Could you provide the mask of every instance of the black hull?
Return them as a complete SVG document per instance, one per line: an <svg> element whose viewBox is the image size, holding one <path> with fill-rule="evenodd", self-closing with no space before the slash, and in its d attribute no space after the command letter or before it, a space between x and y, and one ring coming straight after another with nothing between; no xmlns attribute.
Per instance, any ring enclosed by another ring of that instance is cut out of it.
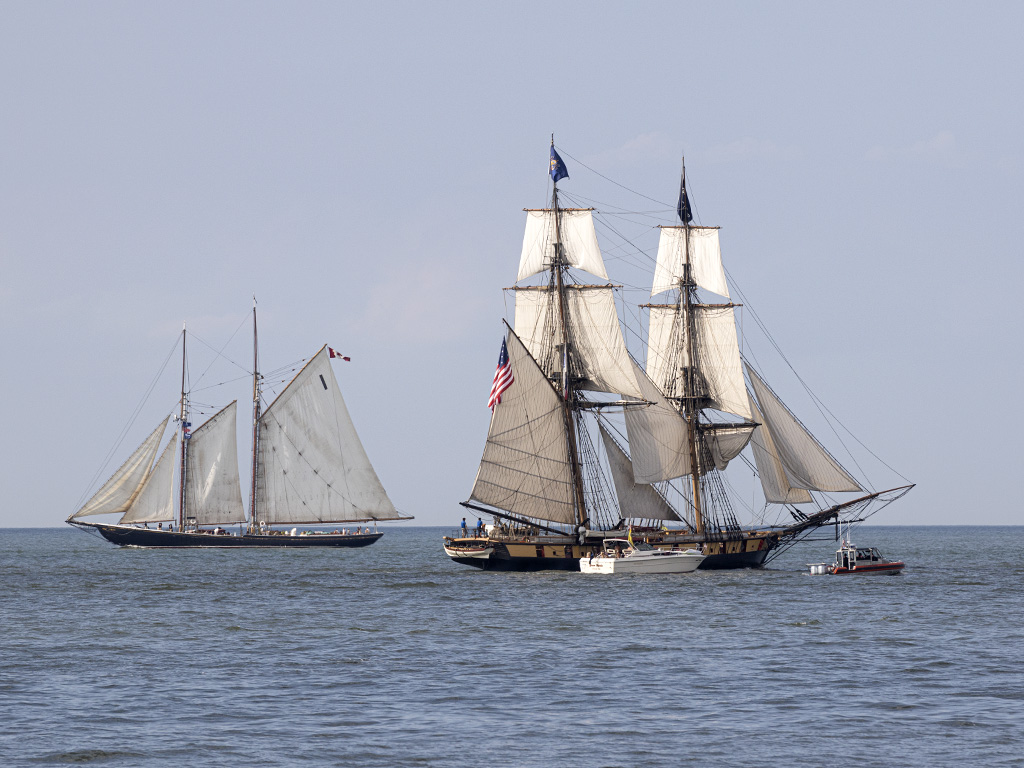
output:
<svg viewBox="0 0 1024 768"><path fill-rule="evenodd" d="M511 554L507 545L497 542L488 542L495 547L490 557L450 557L454 562L487 571L506 572L579 571L579 558L591 550L590 546L583 547L563 544L540 546L528 545L533 552L527 555ZM699 566L699 570L729 570L761 567L777 542L773 541L762 548L750 551L708 554ZM469 539L468 543L479 545L480 539ZM513 548L521 551L522 547L512 544Z"/></svg>
<svg viewBox="0 0 1024 768"><path fill-rule="evenodd" d="M374 543L383 536L382 532L346 535L326 534L315 534L291 536L286 534L262 535L218 535L211 533L178 532L113 525L75 522L76 527L93 528L111 543L125 547L162 548L282 548L364 547Z"/></svg>
<svg viewBox="0 0 1024 768"><path fill-rule="evenodd" d="M770 551L767 549L763 550L750 552L709 555L698 565L698 570L727 570L749 568L758 568L763 565Z"/></svg>

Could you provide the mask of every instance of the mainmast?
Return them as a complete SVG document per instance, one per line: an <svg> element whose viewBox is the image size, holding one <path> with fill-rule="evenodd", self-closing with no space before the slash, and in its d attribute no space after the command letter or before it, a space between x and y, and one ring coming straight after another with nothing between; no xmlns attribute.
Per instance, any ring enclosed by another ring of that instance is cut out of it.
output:
<svg viewBox="0 0 1024 768"><path fill-rule="evenodd" d="M186 505L186 484L187 462L186 457L188 442L188 411L185 387L186 383L186 324L183 323L182 338L182 368L181 391L179 420L181 425L179 487L179 530L184 530L187 522Z"/></svg>
<svg viewBox="0 0 1024 768"><path fill-rule="evenodd" d="M690 457L691 475L696 533L704 533L704 522L700 481L700 464L701 452L698 445L698 422L700 394L698 390L697 361L694 339L696 326L694 307L694 293L696 285L692 275L690 252L690 224L692 216L685 186L685 157L682 168L680 198L677 210L683 225L684 235L684 265L683 274L679 282L680 300L685 331L687 364L683 383L684 389L680 403L680 411L687 425L687 435Z"/></svg>
<svg viewBox="0 0 1024 768"><path fill-rule="evenodd" d="M257 509L257 489L259 442L259 431L258 427L261 413L260 403L261 397L258 351L256 300L254 295L253 302L253 424L251 474L250 521L249 529L253 532L258 532Z"/></svg>
<svg viewBox="0 0 1024 768"><path fill-rule="evenodd" d="M568 265L564 257L561 236L557 189L558 179L569 176L554 148L552 135L551 150L551 167L550 172L553 182L552 209L555 228L554 256L551 267L551 281L556 290L561 329L561 348L562 356L560 393L562 396L563 408L573 486L577 525L586 525L588 518L585 502L581 468L579 458L574 414L576 403L575 392L570 374L569 338L563 274Z"/></svg>

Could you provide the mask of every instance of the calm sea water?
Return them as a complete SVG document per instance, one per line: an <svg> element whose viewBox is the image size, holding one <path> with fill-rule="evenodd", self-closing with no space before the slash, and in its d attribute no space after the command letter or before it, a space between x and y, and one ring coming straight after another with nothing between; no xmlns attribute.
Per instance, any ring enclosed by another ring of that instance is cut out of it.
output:
<svg viewBox="0 0 1024 768"><path fill-rule="evenodd" d="M863 528L856 540L908 561L908 571L897 577L808 577L804 563L832 559L832 541L803 545L761 571L703 572L682 576L587 577L565 573L497 574L452 565L440 549L441 528L393 528L371 548L346 551L160 551L120 549L75 530L0 530L0 764L130 766L658 766L697 765L1024 766L1024 528Z"/></svg>

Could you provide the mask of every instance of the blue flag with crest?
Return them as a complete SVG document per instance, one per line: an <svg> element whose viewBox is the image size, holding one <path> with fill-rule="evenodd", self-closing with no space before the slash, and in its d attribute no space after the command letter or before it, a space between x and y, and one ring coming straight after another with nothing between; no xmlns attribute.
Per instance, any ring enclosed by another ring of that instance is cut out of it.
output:
<svg viewBox="0 0 1024 768"><path fill-rule="evenodd" d="M561 179L569 177L566 167L552 144L550 151L550 176L555 183Z"/></svg>

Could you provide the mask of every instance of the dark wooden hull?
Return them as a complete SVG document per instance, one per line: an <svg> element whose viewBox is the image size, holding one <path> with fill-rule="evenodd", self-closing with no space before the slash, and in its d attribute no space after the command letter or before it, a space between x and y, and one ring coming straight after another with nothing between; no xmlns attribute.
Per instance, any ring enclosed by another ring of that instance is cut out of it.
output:
<svg viewBox="0 0 1024 768"><path fill-rule="evenodd" d="M122 547L164 548L299 548L322 547L362 547L370 545L383 536L382 532L346 535L334 534L313 534L305 535L271 534L219 535L211 533L183 532L141 528L128 526L75 522L76 527L96 529L106 540Z"/></svg>
<svg viewBox="0 0 1024 768"><path fill-rule="evenodd" d="M450 556L454 562L482 570L503 572L564 571L579 571L579 560L601 544L588 543L580 545L567 537L561 540L554 536L536 540L486 541L495 550L488 558ZM701 545L707 554L699 567L702 570L723 570L761 567L778 542L777 538L760 535L748 536L727 542L708 542ZM469 547L478 547L485 539L468 538L445 538L446 550L457 552L460 542ZM681 549L698 546L697 542L685 542ZM666 542L663 547L675 542Z"/></svg>

